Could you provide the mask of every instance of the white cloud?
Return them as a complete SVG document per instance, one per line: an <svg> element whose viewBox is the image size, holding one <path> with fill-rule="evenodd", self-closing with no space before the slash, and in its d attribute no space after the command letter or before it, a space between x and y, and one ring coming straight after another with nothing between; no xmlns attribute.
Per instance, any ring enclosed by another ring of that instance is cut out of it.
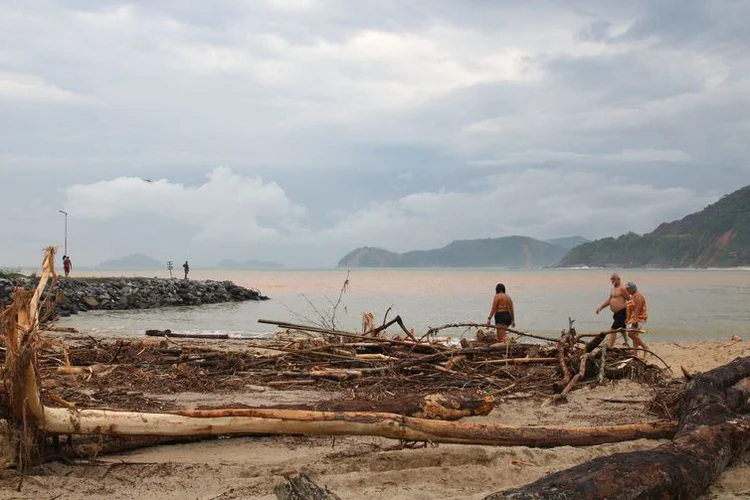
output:
<svg viewBox="0 0 750 500"><path fill-rule="evenodd" d="M233 173L230 168L216 168L207 175L207 181L199 186L187 186L164 179L152 181L133 177L123 177L86 185L74 185L66 188L66 210L78 219L107 219L130 216L145 218L154 217L166 217L185 225L197 228L196 239L241 241L258 239L275 240L282 235L280 229L292 223L295 218L304 215L304 210L293 203L275 182L265 183L259 177L249 177ZM275 227L263 223L270 220Z"/></svg>
<svg viewBox="0 0 750 500"><path fill-rule="evenodd" d="M262 0L271 7L282 11L294 13L306 12L314 9L319 6L319 0Z"/></svg>
<svg viewBox="0 0 750 500"><path fill-rule="evenodd" d="M517 234L541 238L568 236L575 234L593 237L592 229L616 236L628 231L649 232L663 221L682 217L688 213L699 210L716 199L716 195L701 195L684 188L658 188L648 185L631 183L599 173L528 170L518 174L499 174L483 181L483 188L476 192L460 191L441 191L416 193L385 203L377 203L349 215L334 227L317 234L313 238L352 242L352 246L369 245L382 246L398 252L443 246L453 239L469 239L504 236Z"/></svg>
<svg viewBox="0 0 750 500"><path fill-rule="evenodd" d="M8 99L24 101L61 102L82 102L87 100L86 97L67 90L62 89L46 81L42 78L35 75L22 73L6 72L0 71L0 99Z"/></svg>

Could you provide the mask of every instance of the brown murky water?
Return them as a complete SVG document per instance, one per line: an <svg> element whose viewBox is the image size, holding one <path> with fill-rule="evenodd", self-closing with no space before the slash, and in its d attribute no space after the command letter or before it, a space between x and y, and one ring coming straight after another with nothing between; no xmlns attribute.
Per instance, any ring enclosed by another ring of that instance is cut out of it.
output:
<svg viewBox="0 0 750 500"><path fill-rule="evenodd" d="M334 319L339 328L354 330L361 328L361 313L371 311L379 324L390 307L389 319L398 314L419 333L431 326L463 322L482 322L486 319L496 283L504 282L516 305L517 327L522 330L545 334L555 334L567 326L569 317L575 319L579 331L599 331L607 328L612 320L606 311L597 316L594 308L608 297L610 269L553 269L531 270L479 269L355 269L350 272L348 289L342 294ZM256 323L259 318L308 323L329 320L347 274L347 270L284 270L241 271L191 270L191 279L230 279L241 285L255 288L271 297L271 301L158 310L87 313L63 320L61 326L75 326L94 333L141 334L147 328L169 328L175 331L226 332L238 335L264 334L273 330L272 326ZM662 341L727 339L736 334L750 340L750 270L641 270L620 270L623 281L634 280L647 299L649 308L649 339ZM155 276L154 272L133 273L101 272L96 275ZM447 330L451 336L461 336L463 329Z"/></svg>

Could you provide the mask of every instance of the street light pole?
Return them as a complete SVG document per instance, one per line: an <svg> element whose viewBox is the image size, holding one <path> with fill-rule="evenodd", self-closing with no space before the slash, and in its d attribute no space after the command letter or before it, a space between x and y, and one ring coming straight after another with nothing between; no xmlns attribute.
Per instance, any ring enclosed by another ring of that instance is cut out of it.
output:
<svg viewBox="0 0 750 500"><path fill-rule="evenodd" d="M63 210L59 210L57 211L63 214L64 214L65 225L65 229L64 252L65 255L68 255L68 248L67 239L68 241L67 234L67 221L68 213Z"/></svg>

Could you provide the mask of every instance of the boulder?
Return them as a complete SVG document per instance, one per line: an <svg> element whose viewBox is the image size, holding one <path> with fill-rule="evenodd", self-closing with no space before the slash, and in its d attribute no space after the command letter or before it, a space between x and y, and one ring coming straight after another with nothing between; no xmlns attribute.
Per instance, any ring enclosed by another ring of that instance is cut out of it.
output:
<svg viewBox="0 0 750 500"><path fill-rule="evenodd" d="M98 301L93 297L91 296L85 296L82 300L82 301L89 309L97 308L99 305Z"/></svg>

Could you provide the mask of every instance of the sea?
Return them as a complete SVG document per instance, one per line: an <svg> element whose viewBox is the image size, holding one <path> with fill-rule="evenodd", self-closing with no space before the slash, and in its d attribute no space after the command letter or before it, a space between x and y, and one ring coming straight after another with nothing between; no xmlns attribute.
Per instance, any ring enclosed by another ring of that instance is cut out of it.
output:
<svg viewBox="0 0 750 500"><path fill-rule="evenodd" d="M420 336L432 328L452 324L485 322L489 312L496 283L504 283L515 304L517 329L537 335L557 337L572 319L578 333L595 333L608 329L612 319L608 309L597 315L594 310L608 297L611 272L618 272L624 281L634 281L647 300L649 315L647 341L673 342L709 340L729 340L735 335L750 341L750 268L720 269L554 269L443 268L437 269L375 269L191 270L190 279L232 280L239 285L259 290L271 300L188 307L123 311L92 311L62 319L57 325L74 327L87 334L107 336L142 336L147 329L169 329L175 333L224 334L240 338L266 337L277 329L274 325L259 323L258 319L332 327L353 332L362 332L363 314L372 312L376 326L399 315L407 326ZM123 276L168 277L167 272L98 271L82 273L91 276ZM463 326L440 330L439 336L457 339L466 336L473 338L474 330ZM401 329L395 324L387 330L397 335Z"/></svg>

